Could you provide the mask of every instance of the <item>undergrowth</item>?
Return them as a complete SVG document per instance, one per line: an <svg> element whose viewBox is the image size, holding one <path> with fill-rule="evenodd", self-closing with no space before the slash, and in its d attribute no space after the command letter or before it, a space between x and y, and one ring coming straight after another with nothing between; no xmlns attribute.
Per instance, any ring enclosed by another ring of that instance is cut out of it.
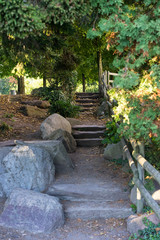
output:
<svg viewBox="0 0 160 240"><path fill-rule="evenodd" d="M138 234L134 234L129 237L129 240L160 240L160 223L156 225L150 221L145 217L143 220L143 222L146 227L145 229L141 230L138 231Z"/></svg>
<svg viewBox="0 0 160 240"><path fill-rule="evenodd" d="M8 123L2 122L0 125L0 132L3 133L7 132L12 130L12 127L7 124Z"/></svg>

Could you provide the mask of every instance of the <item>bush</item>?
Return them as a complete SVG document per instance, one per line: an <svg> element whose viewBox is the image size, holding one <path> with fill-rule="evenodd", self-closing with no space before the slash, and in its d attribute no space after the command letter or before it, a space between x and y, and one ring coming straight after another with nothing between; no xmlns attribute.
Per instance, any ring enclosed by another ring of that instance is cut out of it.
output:
<svg viewBox="0 0 160 240"><path fill-rule="evenodd" d="M49 107L49 112L50 114L57 113L58 113L64 117L74 117L78 115L80 108L79 106L72 105L69 101L57 100L59 101L52 102L50 108Z"/></svg>
<svg viewBox="0 0 160 240"><path fill-rule="evenodd" d="M2 133L7 132L12 130L12 127L7 124L8 123L2 122L0 125L0 132Z"/></svg>
<svg viewBox="0 0 160 240"><path fill-rule="evenodd" d="M32 92L33 95L41 97L43 100L47 100L49 101L51 105L49 109L49 114L58 113L64 117L74 117L78 115L80 108L80 107L74 105L70 103L70 102L65 96L62 92L61 90L56 90L52 88L47 87L43 88L35 89Z"/></svg>
<svg viewBox="0 0 160 240"><path fill-rule="evenodd" d="M53 101L64 100L65 100L65 97L63 93L61 92L63 91L52 89L54 88L48 87L41 87L36 89L35 88L32 92L32 95L37 96L43 99L44 100L48 100L51 104Z"/></svg>
<svg viewBox="0 0 160 240"><path fill-rule="evenodd" d="M102 142L103 144L107 144L118 143L120 140L120 136L117 131L117 127L115 122L113 121L109 121L111 122L107 122L106 126L106 130L104 134L105 136L104 140Z"/></svg>

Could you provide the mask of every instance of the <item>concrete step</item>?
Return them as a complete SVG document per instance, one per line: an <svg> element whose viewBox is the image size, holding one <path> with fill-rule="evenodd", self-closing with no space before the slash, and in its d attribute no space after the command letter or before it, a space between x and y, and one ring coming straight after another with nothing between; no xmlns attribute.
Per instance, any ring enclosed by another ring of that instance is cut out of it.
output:
<svg viewBox="0 0 160 240"><path fill-rule="evenodd" d="M94 108L82 108L81 107L80 112L93 112Z"/></svg>
<svg viewBox="0 0 160 240"><path fill-rule="evenodd" d="M106 126L102 125L76 125L72 127L73 130L84 131L102 131L106 129Z"/></svg>
<svg viewBox="0 0 160 240"><path fill-rule="evenodd" d="M130 206L127 201L109 202L105 202L105 199L104 201L94 202L89 201L87 202L79 202L63 201L63 203L65 214L66 217L72 219L76 219L78 218L84 220L104 219L113 218L124 218L124 219L128 217L133 214L132 210L130 207Z"/></svg>
<svg viewBox="0 0 160 240"><path fill-rule="evenodd" d="M80 99L97 99L98 100L99 99L99 95L77 95L77 98Z"/></svg>
<svg viewBox="0 0 160 240"><path fill-rule="evenodd" d="M67 200L75 202L87 202L85 201L96 202L103 201L107 202L124 201L128 200L129 196L129 192L123 191L125 190L121 188L117 186L117 188L112 182L104 184L99 182L95 183L90 183L70 184L56 184L56 183L51 187L49 189L47 193L48 194L52 196L56 196L62 200Z"/></svg>
<svg viewBox="0 0 160 240"><path fill-rule="evenodd" d="M80 103L82 104L76 104L76 106L79 106L84 108L88 108L97 107L99 105L94 103L87 104L83 103L85 104Z"/></svg>
<svg viewBox="0 0 160 240"><path fill-rule="evenodd" d="M77 146L82 147L90 147L101 146L102 144L103 137L102 139L98 138L87 138L89 139L85 138L87 139L76 139L77 145Z"/></svg>
<svg viewBox="0 0 160 240"><path fill-rule="evenodd" d="M73 134L72 134L75 139L79 139L90 138L98 138L103 136L104 135L104 131L74 131Z"/></svg>
<svg viewBox="0 0 160 240"><path fill-rule="evenodd" d="M98 105L98 100L96 99L89 99L85 98L87 99L76 99L76 102L79 103L91 103L92 104L97 103Z"/></svg>
<svg viewBox="0 0 160 240"><path fill-rule="evenodd" d="M56 183L50 187L47 193L52 196L57 196L62 201L64 208L66 217L73 219L79 218L85 220L89 220L103 218L101 219L114 218L125 218L132 214L132 209L131 209L128 201L129 197L129 192L124 190L123 187L118 184L116 186L113 181L101 182L98 180L92 181L85 183Z"/></svg>
<svg viewBox="0 0 160 240"><path fill-rule="evenodd" d="M76 96L99 96L99 93L94 93L92 92L86 93L80 92L82 93L78 92L77 91Z"/></svg>

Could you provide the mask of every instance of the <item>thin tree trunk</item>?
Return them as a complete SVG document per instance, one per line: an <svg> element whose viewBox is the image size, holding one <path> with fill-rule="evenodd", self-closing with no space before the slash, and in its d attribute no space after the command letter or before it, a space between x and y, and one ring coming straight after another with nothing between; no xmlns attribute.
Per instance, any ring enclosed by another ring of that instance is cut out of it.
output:
<svg viewBox="0 0 160 240"><path fill-rule="evenodd" d="M44 73L43 78L43 87L46 87L46 77Z"/></svg>
<svg viewBox="0 0 160 240"><path fill-rule="evenodd" d="M101 51L100 49L97 53L97 60L98 68L98 72L99 78L98 76L99 82L99 92L101 96L103 96L103 92L102 79L103 71L102 60L102 56Z"/></svg>
<svg viewBox="0 0 160 240"><path fill-rule="evenodd" d="M82 82L83 88L83 92L85 92L85 76L83 72L82 75Z"/></svg>
<svg viewBox="0 0 160 240"><path fill-rule="evenodd" d="M18 76L18 94L25 94L25 89L24 76L20 76L19 78Z"/></svg>

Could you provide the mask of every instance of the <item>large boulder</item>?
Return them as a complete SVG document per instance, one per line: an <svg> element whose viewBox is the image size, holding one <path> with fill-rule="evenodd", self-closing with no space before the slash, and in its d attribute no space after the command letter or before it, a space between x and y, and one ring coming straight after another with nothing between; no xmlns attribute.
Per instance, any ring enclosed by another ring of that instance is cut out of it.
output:
<svg viewBox="0 0 160 240"><path fill-rule="evenodd" d="M16 229L25 230L29 231L33 233L51 233L55 229L64 225L64 215L62 206L57 198L49 196L45 194L39 193L32 191L20 189L15 189L11 194L7 201L6 201L4 209L0 217L0 226L3 226Z"/></svg>
<svg viewBox="0 0 160 240"><path fill-rule="evenodd" d="M42 109L39 108L35 106L25 105L26 106L22 106L20 109L20 113L21 112L25 115L30 117L45 118L46 116L46 110Z"/></svg>
<svg viewBox="0 0 160 240"><path fill-rule="evenodd" d="M50 185L54 182L55 168L52 160L49 153L45 149L32 146L27 146L23 145L21 146L17 146L12 149L1 161L2 171L0 174L0 195L8 197L14 188L20 187L24 189L34 190L40 192L47 190Z"/></svg>
<svg viewBox="0 0 160 240"><path fill-rule="evenodd" d="M123 147L121 142L119 142L115 144L108 144L104 151L104 158L108 160L111 160L123 158Z"/></svg>
<svg viewBox="0 0 160 240"><path fill-rule="evenodd" d="M64 130L70 133L71 134L72 129L70 124L65 118L58 114L53 114L51 115L43 121L40 128L42 136L42 139L46 140L49 139L52 134L55 130L60 129Z"/></svg>
<svg viewBox="0 0 160 240"><path fill-rule="evenodd" d="M40 141L26 141L24 142L20 141L16 141L15 140L16 144L22 145L26 145L31 146L38 147L47 151L50 155L55 166L56 173L67 173L73 170L74 166L72 162L72 161L67 153L65 148L61 141L51 140L42 141L44 140Z"/></svg>
<svg viewBox="0 0 160 240"><path fill-rule="evenodd" d="M76 151L76 147L77 145L75 140L72 135L68 132L64 130L60 129L55 130L50 136L49 139L52 140L58 140L62 141L62 142L65 147L67 151L67 152L72 153Z"/></svg>

